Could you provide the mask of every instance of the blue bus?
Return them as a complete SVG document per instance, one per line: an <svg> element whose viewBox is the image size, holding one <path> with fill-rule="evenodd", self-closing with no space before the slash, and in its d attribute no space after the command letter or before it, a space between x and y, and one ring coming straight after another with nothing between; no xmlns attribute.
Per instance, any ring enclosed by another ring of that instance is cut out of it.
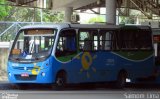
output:
<svg viewBox="0 0 160 99"><path fill-rule="evenodd" d="M154 52L152 38L152 32L149 26L124 26L106 25L68 24L54 24L52 25L36 25L26 26L22 28L18 32L10 50L8 61L8 78L11 83L16 84L27 84L31 83L40 84L52 84L58 86L63 87L67 84L93 83L110 82L114 81L115 86L123 88L126 83L126 77L132 81L136 81L137 79L150 77L154 70Z"/></svg>

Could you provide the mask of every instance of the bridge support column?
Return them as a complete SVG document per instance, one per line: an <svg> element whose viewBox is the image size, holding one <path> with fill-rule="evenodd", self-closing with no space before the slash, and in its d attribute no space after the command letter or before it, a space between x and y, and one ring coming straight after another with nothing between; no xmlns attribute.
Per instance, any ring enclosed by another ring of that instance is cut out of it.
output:
<svg viewBox="0 0 160 99"><path fill-rule="evenodd" d="M73 13L73 8L71 7L66 7L65 10L64 22L71 22L71 16Z"/></svg>
<svg viewBox="0 0 160 99"><path fill-rule="evenodd" d="M116 0L105 0L106 8L106 23L112 24L116 24Z"/></svg>

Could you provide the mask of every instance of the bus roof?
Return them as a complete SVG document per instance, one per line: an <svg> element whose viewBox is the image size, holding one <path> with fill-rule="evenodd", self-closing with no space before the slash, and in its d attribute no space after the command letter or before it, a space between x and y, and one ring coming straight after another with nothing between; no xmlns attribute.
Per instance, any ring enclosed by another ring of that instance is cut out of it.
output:
<svg viewBox="0 0 160 99"><path fill-rule="evenodd" d="M150 26L146 25L124 25L126 26L121 26L121 29L151 29Z"/></svg>
<svg viewBox="0 0 160 99"><path fill-rule="evenodd" d="M70 27L75 28L96 28L94 29L98 28L102 29L103 28L116 29L117 29L121 26L115 25L107 25L103 24L105 25L101 24L70 24Z"/></svg>
<svg viewBox="0 0 160 99"><path fill-rule="evenodd" d="M87 29L91 28L95 28L96 30L96 28L105 29L112 29L125 28L129 28L127 27L133 28L138 27L136 28L143 29L148 29L151 27L147 26L143 26L137 25L139 26L133 25L123 25L125 26L117 25L112 25L98 24L75 24L65 23L62 23L58 24L46 24L34 25L30 25L22 27L21 29L31 29L35 28L33 29L40 28L54 28L58 29L67 28L85 28L83 29L87 28Z"/></svg>
<svg viewBox="0 0 160 99"><path fill-rule="evenodd" d="M69 24L66 23L62 24L46 24L32 25L25 26L20 29L25 29L40 28L117 28L120 26L114 25L107 25L93 24Z"/></svg>
<svg viewBox="0 0 160 99"><path fill-rule="evenodd" d="M31 29L35 28L33 29L40 28L58 28L56 29L61 28L66 28L70 26L67 24L40 24L36 25L32 24L34 25L28 25L21 28L22 29Z"/></svg>

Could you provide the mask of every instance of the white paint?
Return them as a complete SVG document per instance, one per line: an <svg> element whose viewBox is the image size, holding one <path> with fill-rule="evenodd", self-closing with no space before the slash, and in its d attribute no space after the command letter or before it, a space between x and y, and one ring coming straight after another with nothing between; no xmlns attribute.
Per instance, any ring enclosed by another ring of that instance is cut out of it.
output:
<svg viewBox="0 0 160 99"><path fill-rule="evenodd" d="M9 48L10 44L10 42L0 42L0 48Z"/></svg>
<svg viewBox="0 0 160 99"><path fill-rule="evenodd" d="M28 55L24 58L27 59L31 59L32 57L32 55Z"/></svg>
<svg viewBox="0 0 160 99"><path fill-rule="evenodd" d="M158 46L158 44L156 42L154 45L155 52L155 56L159 55L158 54L158 50L157 52Z"/></svg>

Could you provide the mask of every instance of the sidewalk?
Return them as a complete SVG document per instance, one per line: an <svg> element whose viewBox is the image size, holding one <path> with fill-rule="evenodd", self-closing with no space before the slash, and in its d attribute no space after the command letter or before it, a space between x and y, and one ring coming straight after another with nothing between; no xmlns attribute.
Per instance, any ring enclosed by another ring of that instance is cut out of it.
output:
<svg viewBox="0 0 160 99"><path fill-rule="evenodd" d="M3 70L0 70L0 81L8 81L7 72Z"/></svg>

